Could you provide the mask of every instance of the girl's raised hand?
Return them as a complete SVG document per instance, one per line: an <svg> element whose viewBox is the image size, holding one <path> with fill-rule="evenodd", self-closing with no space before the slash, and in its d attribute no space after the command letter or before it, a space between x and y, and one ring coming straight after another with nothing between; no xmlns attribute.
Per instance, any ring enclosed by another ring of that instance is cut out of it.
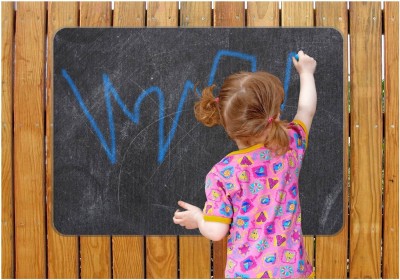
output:
<svg viewBox="0 0 400 280"><path fill-rule="evenodd" d="M307 55L302 51L299 51L298 54L299 60L297 61L293 56L292 59L294 65L299 74L300 75L304 73L307 73L314 74L316 67L317 64L315 60L311 57Z"/></svg>

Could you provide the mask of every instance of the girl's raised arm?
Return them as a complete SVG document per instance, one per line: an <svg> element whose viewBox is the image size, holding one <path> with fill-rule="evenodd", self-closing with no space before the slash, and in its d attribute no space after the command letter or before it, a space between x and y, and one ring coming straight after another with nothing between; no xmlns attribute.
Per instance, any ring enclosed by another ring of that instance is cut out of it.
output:
<svg viewBox="0 0 400 280"><path fill-rule="evenodd" d="M317 98L316 88L315 84L314 75L317 63L313 58L307 55L302 51L298 51L299 62L293 57L292 59L295 67L299 74L300 78L300 91L298 107L297 113L294 119L302 121L305 125L308 132L311 126L314 115L316 110Z"/></svg>

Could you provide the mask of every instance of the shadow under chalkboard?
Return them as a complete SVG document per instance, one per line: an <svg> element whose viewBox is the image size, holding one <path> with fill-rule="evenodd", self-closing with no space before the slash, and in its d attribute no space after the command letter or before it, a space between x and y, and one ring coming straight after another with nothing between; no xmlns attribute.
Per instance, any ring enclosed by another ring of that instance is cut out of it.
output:
<svg viewBox="0 0 400 280"><path fill-rule="evenodd" d="M286 95L281 119L292 120L297 110L299 86L299 78L291 63L291 58L297 51L302 50L314 57L318 63L315 75L318 97L317 111L310 132L309 145L300 175L300 196L302 211L302 228L305 235L325 235L337 233L343 225L343 38L337 30L329 28L67 28L59 31L54 38L54 210L53 220L55 228L63 234L74 235L199 235L198 231L186 230L172 223L172 217L177 208L177 201L182 200L203 208L205 200L204 183L205 176L214 164L230 152L237 149L221 127L206 128L194 119L193 106L202 88L215 83L217 92L227 75L240 71L267 71L279 77L284 85Z"/></svg>

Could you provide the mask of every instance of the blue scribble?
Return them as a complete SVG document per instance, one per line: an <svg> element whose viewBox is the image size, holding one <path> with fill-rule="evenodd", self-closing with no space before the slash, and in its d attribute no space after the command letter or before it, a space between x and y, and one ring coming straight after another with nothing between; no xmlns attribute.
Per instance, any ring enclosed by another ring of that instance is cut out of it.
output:
<svg viewBox="0 0 400 280"><path fill-rule="evenodd" d="M111 95L113 97L123 112L130 120L136 124L139 124L140 112L140 106L145 97L153 93L155 93L158 98L159 110L159 128L158 126L159 141L158 164L162 163L163 160L175 133L184 104L189 91L194 89L194 84L190 81L186 81L170 131L166 140L164 134L164 94L161 89L155 86L148 88L140 94L134 106L133 112L132 113L123 102L109 79L108 75L103 74L104 93L108 118L108 123L110 131L111 148L107 143L103 134L100 130L96 122L91 114L88 110L82 98L80 93L75 84L65 69L62 69L62 76L66 79L74 94L80 106L95 132L100 141L103 148L112 164L116 164L116 147L114 121L113 114L113 110L111 102Z"/></svg>
<svg viewBox="0 0 400 280"><path fill-rule="evenodd" d="M140 119L140 108L143 101L149 94L155 94L158 99L159 116L158 137L159 147L157 160L160 165L165 157L176 131L183 108L186 99L190 90L195 90L193 82L189 80L185 82L184 86L169 133L165 139L164 123L165 117L164 110L165 106L164 93L159 87L155 86L150 87L142 92L139 96L134 105L133 112L128 108L122 100L114 87L107 74L103 74L104 95L106 106L108 121L110 141L110 146L107 142L96 121L86 106L78 89L66 70L61 70L62 75L68 83L83 112L88 120L92 128L97 136L111 163L113 164L117 163L115 131L113 112L113 107L111 101L112 96L127 118L137 125ZM213 85L219 62L223 56L234 57L251 62L251 71L254 72L256 71L257 60L255 56L238 52L226 50L219 50L214 59L209 78L208 86ZM292 51L288 57L284 82L285 100L281 107L282 111L286 103L288 86L290 82L291 62L291 57L296 54Z"/></svg>
<svg viewBox="0 0 400 280"><path fill-rule="evenodd" d="M283 111L285 107L288 96L287 97L291 74L292 64L292 57L296 57L298 55L294 52L290 52L287 58L286 69L285 73L284 86L284 92L285 98L284 96L284 101L281 105L281 111Z"/></svg>
<svg viewBox="0 0 400 280"><path fill-rule="evenodd" d="M234 57L244 60L246 60L250 61L251 65L251 71L254 72L256 71L257 60L255 56L233 51L225 50L220 50L215 57L214 60L211 70L209 79L208 84L208 86L211 86L214 82L215 76L218 66L219 62L223 56Z"/></svg>

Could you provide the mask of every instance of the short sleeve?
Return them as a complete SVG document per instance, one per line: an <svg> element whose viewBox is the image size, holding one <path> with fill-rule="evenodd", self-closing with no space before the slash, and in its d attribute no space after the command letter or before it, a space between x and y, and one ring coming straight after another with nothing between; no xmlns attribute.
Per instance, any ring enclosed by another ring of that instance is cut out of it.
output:
<svg viewBox="0 0 400 280"><path fill-rule="evenodd" d="M207 200L203 209L204 217L205 221L225 223L226 224L230 224L232 220L233 214L233 207L230 198L225 189L224 184L217 172L215 172L215 168L212 169L206 177L205 187L205 191Z"/></svg>
<svg viewBox="0 0 400 280"><path fill-rule="evenodd" d="M290 124L290 134L291 142L290 144L291 148L296 150L300 154L304 154L306 149L308 145L308 132L306 127L302 121L298 120L293 120Z"/></svg>

